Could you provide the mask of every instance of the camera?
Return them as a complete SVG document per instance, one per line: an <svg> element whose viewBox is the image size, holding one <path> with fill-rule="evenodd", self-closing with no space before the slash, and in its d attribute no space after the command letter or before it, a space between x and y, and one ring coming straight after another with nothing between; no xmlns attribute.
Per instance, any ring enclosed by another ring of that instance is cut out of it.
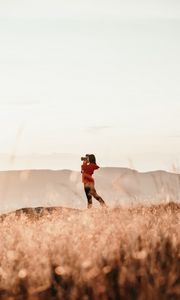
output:
<svg viewBox="0 0 180 300"><path fill-rule="evenodd" d="M85 157L81 157L81 161L84 161L88 159Z"/></svg>
<svg viewBox="0 0 180 300"><path fill-rule="evenodd" d="M85 157L81 157L81 161L85 161L89 158L89 154L85 154L87 155Z"/></svg>

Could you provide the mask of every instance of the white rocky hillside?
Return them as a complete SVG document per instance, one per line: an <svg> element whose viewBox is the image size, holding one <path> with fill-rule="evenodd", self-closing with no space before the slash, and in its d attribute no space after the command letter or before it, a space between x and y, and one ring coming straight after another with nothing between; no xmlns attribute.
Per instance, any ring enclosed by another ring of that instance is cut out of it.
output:
<svg viewBox="0 0 180 300"><path fill-rule="evenodd" d="M0 171L0 212L5 212L24 207L51 206L62 206L76 208L86 208L86 199L82 185L80 172L65 170L54 171L50 170L24 170L22 171ZM102 168L94 174L97 192L101 195L109 206L114 206L122 204L135 204L141 202L152 203L172 201L180 201L180 175L163 171L158 171L143 173L138 172L134 170L123 168L112 168ZM93 204L98 205L97 201L95 199Z"/></svg>

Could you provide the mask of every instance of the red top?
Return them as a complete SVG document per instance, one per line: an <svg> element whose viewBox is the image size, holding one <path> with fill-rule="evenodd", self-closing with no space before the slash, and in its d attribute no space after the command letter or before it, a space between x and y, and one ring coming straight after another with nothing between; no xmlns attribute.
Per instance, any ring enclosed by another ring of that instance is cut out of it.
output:
<svg viewBox="0 0 180 300"><path fill-rule="evenodd" d="M94 172L94 170L100 169L99 168L99 166L94 163L88 163L87 161L83 161L83 164L81 165L82 181L84 183L94 183L94 180L92 176Z"/></svg>

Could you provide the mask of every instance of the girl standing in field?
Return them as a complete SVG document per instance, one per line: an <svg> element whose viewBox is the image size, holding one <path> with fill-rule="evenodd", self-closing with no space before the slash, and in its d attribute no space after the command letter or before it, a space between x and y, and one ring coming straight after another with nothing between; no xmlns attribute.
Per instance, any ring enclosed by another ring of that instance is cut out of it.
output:
<svg viewBox="0 0 180 300"><path fill-rule="evenodd" d="M95 184L94 180L92 176L95 170L99 169L99 167L96 163L96 159L94 155L92 154L86 154L86 156L81 158L81 159L83 162L82 166L81 164L82 181L84 184L84 189L87 197L88 203L88 208L91 208L92 206L92 196L99 202L101 206L106 207L106 205L104 201L97 193L95 189Z"/></svg>

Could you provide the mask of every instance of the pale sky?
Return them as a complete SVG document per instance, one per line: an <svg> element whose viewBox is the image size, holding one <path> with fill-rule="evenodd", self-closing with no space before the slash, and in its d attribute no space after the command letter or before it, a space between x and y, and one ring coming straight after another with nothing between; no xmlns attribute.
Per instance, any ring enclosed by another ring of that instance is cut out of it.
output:
<svg viewBox="0 0 180 300"><path fill-rule="evenodd" d="M35 154L49 155L58 154L70 154L68 159L67 168L78 168L79 164L78 158L86 153L96 153L99 164L103 166L132 167L144 171L159 169L170 170L173 164L180 167L180 16L180 1L170 0L122 0L65 1L19 0L1 0L0 7L0 154L30 155ZM44 158L44 168L51 168L51 162ZM32 167L27 162L27 168Z"/></svg>

